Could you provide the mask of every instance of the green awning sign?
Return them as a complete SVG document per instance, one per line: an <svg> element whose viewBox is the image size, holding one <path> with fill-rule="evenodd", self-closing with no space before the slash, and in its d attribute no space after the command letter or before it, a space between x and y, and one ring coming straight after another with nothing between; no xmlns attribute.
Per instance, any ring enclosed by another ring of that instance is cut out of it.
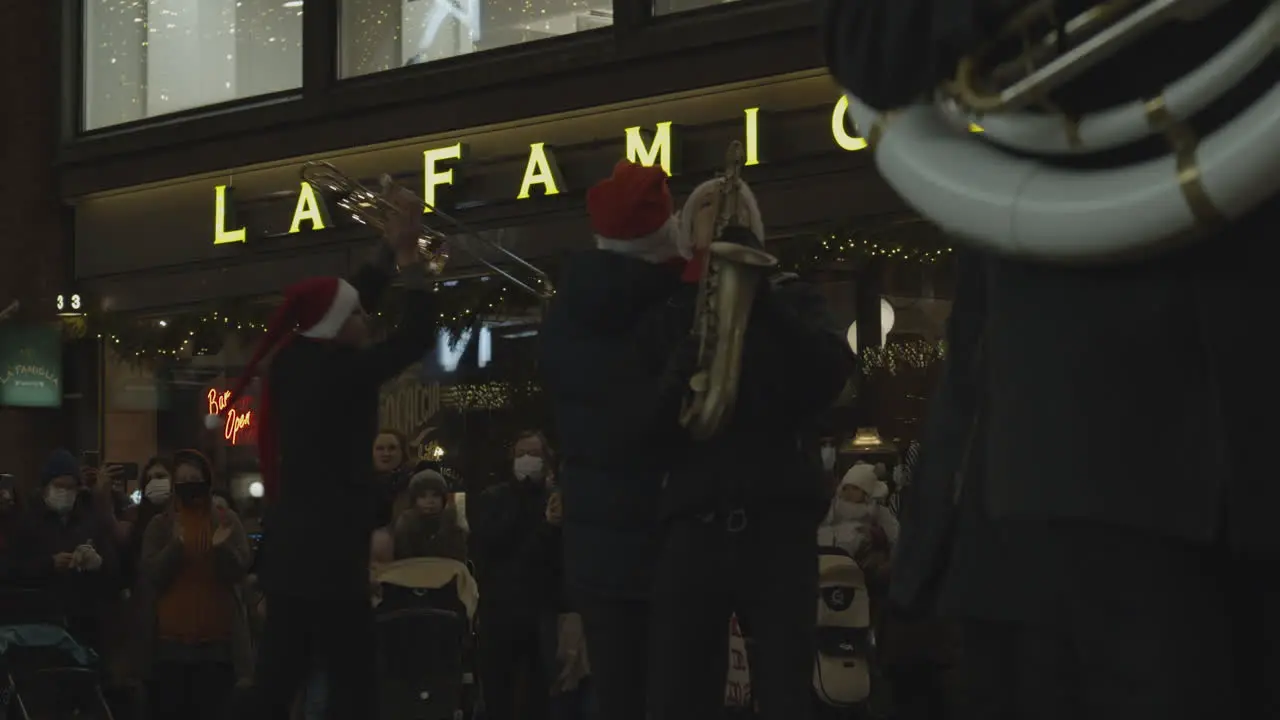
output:
<svg viewBox="0 0 1280 720"><path fill-rule="evenodd" d="M0 325L0 406L36 408L60 408L62 403L62 341L60 329L55 325Z"/></svg>

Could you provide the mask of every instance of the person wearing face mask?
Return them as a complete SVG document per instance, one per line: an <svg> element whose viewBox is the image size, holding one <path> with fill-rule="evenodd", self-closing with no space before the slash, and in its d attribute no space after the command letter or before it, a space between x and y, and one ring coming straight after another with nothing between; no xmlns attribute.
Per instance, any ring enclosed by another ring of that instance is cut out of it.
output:
<svg viewBox="0 0 1280 720"><path fill-rule="evenodd" d="M549 575L552 527L547 518L547 507L555 498L548 490L550 448L541 432L527 431L520 433L512 449L511 471L508 479L486 489L469 508L480 595L478 614L480 626L479 662L482 692L489 720L546 720L550 683L543 671L540 652L540 623L547 608L543 607Z"/></svg>
<svg viewBox="0 0 1280 720"><path fill-rule="evenodd" d="M215 499L212 493L213 470L209 460L195 450L184 450L175 455L171 498L166 510L151 519L144 534L136 604L139 622L134 631L136 674L146 681L152 720L220 720L237 680L246 684L253 674L248 622L240 596L240 583L252 562L248 537L237 515Z"/></svg>
<svg viewBox="0 0 1280 720"><path fill-rule="evenodd" d="M117 558L112 535L92 506L82 482L80 462L69 451L59 449L50 456L41 474L41 503L32 509L15 542L15 552L20 583L45 590L51 604L67 616L72 634L81 642L98 650L102 649L103 610L114 597L119 581Z"/></svg>

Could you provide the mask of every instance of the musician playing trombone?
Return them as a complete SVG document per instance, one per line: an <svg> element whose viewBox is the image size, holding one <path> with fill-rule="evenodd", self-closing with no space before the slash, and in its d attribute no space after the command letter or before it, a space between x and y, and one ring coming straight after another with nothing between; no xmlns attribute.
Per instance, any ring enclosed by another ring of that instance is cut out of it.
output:
<svg viewBox="0 0 1280 720"><path fill-rule="evenodd" d="M1085 0L827 0L827 59L887 181L910 203L968 247L955 311L972 331L956 355L976 372L962 380L974 397L937 408L976 428L971 454L926 443L915 497L904 498L902 536L891 596L902 604L929 605L932 577L945 576L942 591L965 599L965 609L1035 640L1032 655L1053 655L1053 677L1034 677L1018 659L995 670L1009 695L1030 694L1031 704L979 716L1041 720L1070 700L1069 716L1099 719L1280 718L1280 541L1274 439L1280 432L1274 362L1257 344L1275 322L1274 247L1280 220L1280 4L1275 0L1092 2ZM986 633L965 640L960 663L997 658ZM984 125L982 135L966 131L973 120Z"/></svg>
<svg viewBox="0 0 1280 720"><path fill-rule="evenodd" d="M654 672L654 720L702 720L723 714L730 622L734 615L755 649L751 655L752 694L763 720L804 720L811 717L818 564L815 542L817 526L829 503L831 490L822 467L814 420L836 400L854 368L854 355L826 315L825 302L810 286L789 275L777 275L750 289L743 301L749 303L735 409L708 438L685 436L673 458L662 494L662 539L653 592ZM735 244L763 256L765 229L756 200L730 160L729 172L694 189L681 213L683 252L691 258L684 275L685 285L667 306L668 346L684 342L702 298L699 284L708 267L711 241Z"/></svg>
<svg viewBox="0 0 1280 720"><path fill-rule="evenodd" d="M422 203L397 187L388 196L394 208L386 219L383 241L374 258L349 281L334 277L313 278L290 285L263 338L231 394L240 396L270 357L258 403L259 459L268 505L264 524L269 538L260 573L267 613L249 705L236 715L267 720L285 720L311 672L322 672L327 682L327 717L337 720L379 717L373 616L369 598L369 558L376 502L367 452L378 431L378 394L381 385L421 357L437 337L431 279L418 253ZM397 271L405 289L404 319L384 340L373 340L366 311L373 310Z"/></svg>

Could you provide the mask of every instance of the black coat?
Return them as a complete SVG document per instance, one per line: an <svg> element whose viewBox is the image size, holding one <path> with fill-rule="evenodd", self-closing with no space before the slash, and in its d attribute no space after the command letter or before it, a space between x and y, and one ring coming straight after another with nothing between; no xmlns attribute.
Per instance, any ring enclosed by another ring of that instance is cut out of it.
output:
<svg viewBox="0 0 1280 720"><path fill-rule="evenodd" d="M652 574L662 480L679 441L673 426L683 385L678 373L666 372L672 350L666 339L673 333L661 327L666 301L679 286L679 269L596 250L575 254L568 262L556 297L542 326L540 372L554 412L563 459L558 478L563 493L565 518L563 528L565 574L568 584L611 596L642 597L647 594Z"/></svg>
<svg viewBox="0 0 1280 720"><path fill-rule="evenodd" d="M436 336L432 296L425 277L406 274L403 321L384 339L362 349L298 337L280 350L270 365L268 383L274 422L279 430L280 497L268 512L270 552L263 557L263 586L286 592L312 593L318 586L345 583L367 586L371 535L378 503L369 453L378 431L379 387L419 358L432 346ZM387 266L368 265L352 279L365 309L374 310L391 279Z"/></svg>
<svg viewBox="0 0 1280 720"><path fill-rule="evenodd" d="M792 279L777 285L764 284L755 301L745 335L737 405L725 427L709 441L680 443L664 493L663 516L671 516L746 508L813 510L816 523L830 498L830 485L821 466L815 424L821 414L830 408L854 371L855 359L843 335L834 331L823 300L812 286ZM666 341L672 347L692 328L697 286L687 283L668 306L662 329L670 334Z"/></svg>
<svg viewBox="0 0 1280 720"><path fill-rule="evenodd" d="M484 617L532 620L553 609L551 600L557 577L555 571L559 563L553 555L559 551L556 529L545 520L548 492L542 483L512 479L489 487L468 505L468 519L480 593L480 603Z"/></svg>

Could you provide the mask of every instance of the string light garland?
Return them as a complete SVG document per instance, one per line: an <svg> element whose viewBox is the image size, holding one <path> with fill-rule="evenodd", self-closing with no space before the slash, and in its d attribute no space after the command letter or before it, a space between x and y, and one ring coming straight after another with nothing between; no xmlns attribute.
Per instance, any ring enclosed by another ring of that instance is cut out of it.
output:
<svg viewBox="0 0 1280 720"><path fill-rule="evenodd" d="M912 340L904 342L892 342L882 347L868 348L860 353L860 365L864 373L870 375L881 372L893 375L908 369L923 370L944 359L946 355L945 341Z"/></svg>
<svg viewBox="0 0 1280 720"><path fill-rule="evenodd" d="M442 401L445 405L462 411L487 410L498 410L510 407L517 399L530 397L541 393L541 388L535 382L516 383L496 382L454 385L443 389Z"/></svg>
<svg viewBox="0 0 1280 720"><path fill-rule="evenodd" d="M85 327L78 331L104 340L119 357L141 361L217 354L229 334L238 332L247 343L254 343L265 330L276 303L257 303L234 300L215 310L204 309L147 318L110 313L85 317ZM474 280L441 282L434 287L439 324L456 339L478 316L495 315L527 309L517 306L516 298L524 299L501 282L480 278ZM399 323L402 304L393 301L385 303L392 310L374 315L376 329L384 330Z"/></svg>
<svg viewBox="0 0 1280 720"><path fill-rule="evenodd" d="M810 271L827 269L834 264L851 264L864 258L879 258L891 261L927 264L935 264L947 260L953 252L952 247L934 244L922 244L915 238L895 240L891 231L849 233L848 231L824 233L806 238L797 238L777 245L783 267L803 275Z"/></svg>

